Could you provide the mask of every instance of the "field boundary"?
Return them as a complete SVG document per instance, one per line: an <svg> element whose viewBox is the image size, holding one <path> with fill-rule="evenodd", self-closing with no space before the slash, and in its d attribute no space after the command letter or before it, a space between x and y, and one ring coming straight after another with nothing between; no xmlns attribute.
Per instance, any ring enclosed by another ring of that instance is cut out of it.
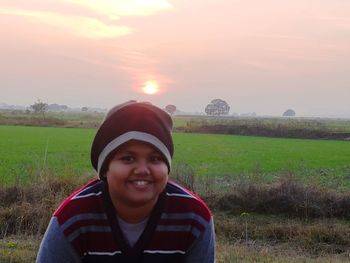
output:
<svg viewBox="0 0 350 263"><path fill-rule="evenodd" d="M231 125L200 125L202 126L184 127L178 127L174 130L178 132L197 133L220 134L242 135L251 136L257 136L279 138L287 138L310 139L316 139L339 140L345 140L350 141L350 132L338 132L319 130L298 129L282 128L269 128L261 126L253 126L239 125L235 126Z"/></svg>

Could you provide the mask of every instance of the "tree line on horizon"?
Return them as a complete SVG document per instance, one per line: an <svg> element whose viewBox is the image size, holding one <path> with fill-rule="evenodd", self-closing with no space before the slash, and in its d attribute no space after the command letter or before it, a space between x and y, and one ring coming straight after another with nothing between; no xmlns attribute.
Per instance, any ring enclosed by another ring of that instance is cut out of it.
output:
<svg viewBox="0 0 350 263"><path fill-rule="evenodd" d="M221 99L214 99L208 104L207 104L204 110L207 116L225 116L229 115L230 110L230 106L225 100ZM34 104L30 105L30 110L37 114L41 114L44 118L46 112L50 109L51 110L58 110L65 111L69 108L66 105L50 104L44 102L38 99ZM173 115L179 112L176 106L172 104L168 104L164 109L170 114ZM282 113L282 117L293 117L297 115L293 109L288 109ZM87 107L82 107L81 110L82 112L86 112L90 109Z"/></svg>
<svg viewBox="0 0 350 263"><path fill-rule="evenodd" d="M222 116L229 115L230 107L228 103L225 100L221 99L213 99L210 103L205 106L204 112L209 116ZM166 111L172 115L177 111L176 105L170 104L165 107ZM287 109L282 115L282 116L287 117L292 117L296 115L295 111L292 109Z"/></svg>

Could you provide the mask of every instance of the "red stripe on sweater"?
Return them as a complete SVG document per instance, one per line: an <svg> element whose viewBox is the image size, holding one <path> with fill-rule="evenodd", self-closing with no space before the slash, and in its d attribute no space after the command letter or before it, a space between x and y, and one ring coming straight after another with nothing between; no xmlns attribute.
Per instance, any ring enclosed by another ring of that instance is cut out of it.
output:
<svg viewBox="0 0 350 263"><path fill-rule="evenodd" d="M182 186L171 180L170 179L168 183L176 187L181 190L186 194L190 195L191 196L198 201L201 205L202 206L206 208L206 210L208 210L210 214L210 218L213 215L211 211L207 205L197 194L186 188Z"/></svg>
<svg viewBox="0 0 350 263"><path fill-rule="evenodd" d="M165 212L170 213L196 213L202 216L205 220L209 221L212 215L206 205L204 207L203 203L198 201L198 199L182 197L173 196L169 196L168 201L166 205Z"/></svg>
<svg viewBox="0 0 350 263"><path fill-rule="evenodd" d="M64 209L64 208L77 193L90 186L98 182L100 180L94 179L90 181L83 186L76 190L64 200L58 208L54 213L54 217L55 216L60 213L61 210Z"/></svg>

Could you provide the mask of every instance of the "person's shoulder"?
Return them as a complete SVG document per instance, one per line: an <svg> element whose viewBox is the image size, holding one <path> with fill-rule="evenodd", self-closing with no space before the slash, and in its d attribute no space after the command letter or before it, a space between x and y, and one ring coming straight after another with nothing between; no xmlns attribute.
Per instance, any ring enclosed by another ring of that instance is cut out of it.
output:
<svg viewBox="0 0 350 263"><path fill-rule="evenodd" d="M203 200L195 193L181 185L173 181L169 180L166 189L166 194L168 202L167 209L177 213L194 213L199 215L207 221L209 221L212 215L211 211Z"/></svg>
<svg viewBox="0 0 350 263"><path fill-rule="evenodd" d="M99 213L102 207L102 181L96 179L89 182L81 187L75 191L65 199L54 213L54 216L57 217L60 223L70 218L80 214L84 214Z"/></svg>

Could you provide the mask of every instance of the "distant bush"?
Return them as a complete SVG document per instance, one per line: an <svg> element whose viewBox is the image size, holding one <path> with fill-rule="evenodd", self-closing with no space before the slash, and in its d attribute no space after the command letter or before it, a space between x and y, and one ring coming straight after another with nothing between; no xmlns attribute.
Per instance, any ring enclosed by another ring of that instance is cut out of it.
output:
<svg viewBox="0 0 350 263"><path fill-rule="evenodd" d="M43 118L39 117L31 116L25 117L21 116L15 117L0 116L0 125L12 125L33 126L54 127L61 127L65 125L66 125L66 121L61 119L50 117Z"/></svg>
<svg viewBox="0 0 350 263"><path fill-rule="evenodd" d="M245 118L223 117L203 117L199 116L195 118L175 117L175 123L181 123L175 126L175 131L181 132L198 133L225 134L271 137L292 138L323 139L332 139L347 140L350 136L350 121L346 120L328 120L306 119L293 119L271 118Z"/></svg>
<svg viewBox="0 0 350 263"><path fill-rule="evenodd" d="M311 185L304 185L292 179L287 179L275 184L264 185L251 182L239 182L232 185L230 189L221 196L219 194L207 197L207 201L212 208L238 215L244 212L266 214L285 215L291 217L296 217L304 219L315 218L333 218L350 219L350 193L339 193Z"/></svg>
<svg viewBox="0 0 350 263"><path fill-rule="evenodd" d="M294 117L296 114L294 110L290 109L286 110L282 115L284 117Z"/></svg>

